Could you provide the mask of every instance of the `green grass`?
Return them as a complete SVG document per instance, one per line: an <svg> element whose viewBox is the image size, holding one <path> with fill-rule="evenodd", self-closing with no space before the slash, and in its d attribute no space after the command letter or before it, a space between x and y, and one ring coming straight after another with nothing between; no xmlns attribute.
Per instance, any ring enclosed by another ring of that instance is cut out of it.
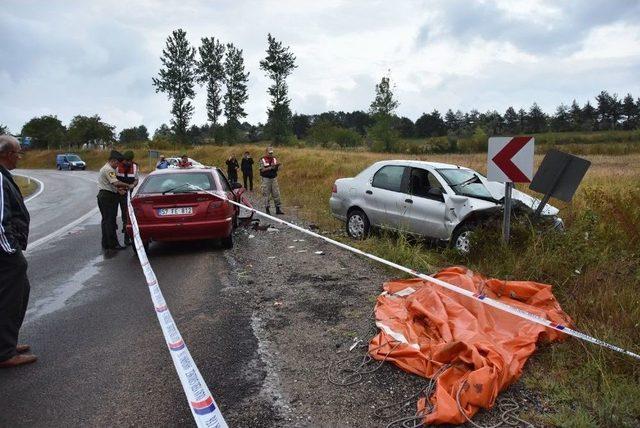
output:
<svg viewBox="0 0 640 428"><path fill-rule="evenodd" d="M38 186L36 182L25 177L17 175L13 175L14 180L20 189L22 194L25 199L37 191Z"/></svg>

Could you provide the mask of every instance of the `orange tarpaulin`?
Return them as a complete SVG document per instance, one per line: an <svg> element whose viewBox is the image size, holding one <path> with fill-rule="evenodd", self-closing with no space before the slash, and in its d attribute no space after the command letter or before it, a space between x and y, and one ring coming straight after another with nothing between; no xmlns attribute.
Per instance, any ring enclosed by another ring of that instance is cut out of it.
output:
<svg viewBox="0 0 640 428"><path fill-rule="evenodd" d="M534 351L538 340L556 341L566 338L564 334L505 312L420 279L411 279L384 283L384 292L378 297L375 312L376 324L381 331L370 341L369 352L373 358L380 360L385 358L405 370L430 379L439 369L448 364L438 377L435 390L429 401L434 409L425 416L425 424L466 423L466 418L460 413L456 399L458 394L461 407L470 419L480 408L492 408L498 394L519 378L526 360ZM573 322L563 311L552 293L550 285L524 281L507 281L486 278L463 267L451 267L440 272L434 277L457 286L487 296L557 323L569 325ZM418 411L425 411L427 404L424 399L418 402Z"/></svg>

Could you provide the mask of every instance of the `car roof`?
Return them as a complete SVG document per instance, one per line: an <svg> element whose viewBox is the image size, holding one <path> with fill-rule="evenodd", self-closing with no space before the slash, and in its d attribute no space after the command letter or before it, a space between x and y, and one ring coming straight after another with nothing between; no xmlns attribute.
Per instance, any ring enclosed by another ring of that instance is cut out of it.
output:
<svg viewBox="0 0 640 428"><path fill-rule="evenodd" d="M197 167L177 168L173 168L157 169L148 174L150 175L148 176L155 175L172 174L176 174L192 172L206 172L214 170L218 170L219 168L211 166L195 166Z"/></svg>
<svg viewBox="0 0 640 428"><path fill-rule="evenodd" d="M380 161L375 164L380 165L405 165L416 167L429 167L435 169L470 169L466 167L453 164L426 161L412 160L404 160L398 159L396 160L390 160Z"/></svg>

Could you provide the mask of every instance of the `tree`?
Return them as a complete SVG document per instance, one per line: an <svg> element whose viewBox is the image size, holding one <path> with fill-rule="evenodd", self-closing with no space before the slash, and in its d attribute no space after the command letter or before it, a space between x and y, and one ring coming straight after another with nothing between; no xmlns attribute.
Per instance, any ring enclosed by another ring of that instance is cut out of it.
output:
<svg viewBox="0 0 640 428"><path fill-rule="evenodd" d="M169 126L163 123L154 132L153 136L153 140L164 139L168 139L172 137L171 128L170 130Z"/></svg>
<svg viewBox="0 0 640 428"><path fill-rule="evenodd" d="M410 138L414 137L415 132L415 128L414 124L410 119L406 117L402 117L398 118L396 117L393 125L394 129L398 131L400 137L405 138Z"/></svg>
<svg viewBox="0 0 640 428"><path fill-rule="evenodd" d="M247 87L249 72L245 72L244 62L241 49L236 48L231 42L227 46L227 53L224 64L225 72L226 92L223 99L224 109L225 115L227 119L226 126L226 132L230 142L235 142L237 139L237 135L240 122L240 119L246 117L246 113L243 107L248 98Z"/></svg>
<svg viewBox="0 0 640 428"><path fill-rule="evenodd" d="M294 114L292 117L292 126L294 135L299 139L305 138L309 129L311 125L310 116L302 114Z"/></svg>
<svg viewBox="0 0 640 428"><path fill-rule="evenodd" d="M126 144L134 142L144 141L148 141L149 137L148 130L144 125L137 126L139 127L126 128L121 131L119 135L119 142L122 144Z"/></svg>
<svg viewBox="0 0 640 428"><path fill-rule="evenodd" d="M481 120L482 126L486 131L489 136L499 135L504 128L504 121L502 117L498 112L494 110L495 111L488 111L481 115Z"/></svg>
<svg viewBox="0 0 640 428"><path fill-rule="evenodd" d="M444 120L447 130L450 133L456 133L460 127L461 124L459 123L458 122L456 114L450 109L446 112Z"/></svg>
<svg viewBox="0 0 640 428"><path fill-rule="evenodd" d="M442 136L446 135L446 125L440 114L436 109L430 114L423 113L423 115L416 120L415 127L416 137L427 137Z"/></svg>
<svg viewBox="0 0 640 428"><path fill-rule="evenodd" d="M520 123L520 119L518 115L513 107L509 106L505 112L504 117L504 121L505 131L510 134L517 134L521 133Z"/></svg>
<svg viewBox="0 0 640 428"><path fill-rule="evenodd" d="M32 141L32 148L44 148L48 149L58 147L64 143L66 135L66 129L57 116L45 115L44 116L33 118L24 125L21 132L22 137L30 137Z"/></svg>
<svg viewBox="0 0 640 428"><path fill-rule="evenodd" d="M587 131L592 131L597 129L598 113L596 109L591 105L588 100L582 110L581 121L581 129Z"/></svg>
<svg viewBox="0 0 640 428"><path fill-rule="evenodd" d="M153 78L153 84L156 88L156 92L165 92L172 103L171 113L174 117L171 122L173 128L178 138L184 138L190 119L193 114L194 108L190 101L194 98L195 56L196 52L195 48L191 47L186 37L186 32L181 29L173 31L172 35L167 38L166 47L161 58L164 67L159 70L159 78Z"/></svg>
<svg viewBox="0 0 640 428"><path fill-rule="evenodd" d="M197 80L200 84L206 84L207 88L207 101L206 103L208 119L214 127L218 125L219 118L222 113L221 103L222 97L222 88L225 78L225 71L223 61L225 46L218 40L212 37L210 38L201 38L202 44L199 48L200 61L196 62Z"/></svg>
<svg viewBox="0 0 640 428"><path fill-rule="evenodd" d="M4 126L5 125L0 124L0 135L9 134L9 132L8 127Z"/></svg>
<svg viewBox="0 0 640 428"><path fill-rule="evenodd" d="M84 144L104 144L113 142L114 138L114 126L107 124L101 120L100 116L96 115L89 117L87 116L77 115L70 122L68 133L69 140L79 147Z"/></svg>
<svg viewBox="0 0 640 428"><path fill-rule="evenodd" d="M390 77L386 76L381 79L380 84L377 84L375 89L376 93L375 98L370 106L370 113L375 116L378 115L383 115L388 116L392 115L399 104L394 98L390 82Z"/></svg>
<svg viewBox="0 0 640 428"><path fill-rule="evenodd" d="M638 124L638 120L639 112L637 107L635 104L633 96L629 92L625 97L622 103L622 113L625 119L623 125L625 129L630 130L635 128Z"/></svg>
<svg viewBox="0 0 640 428"><path fill-rule="evenodd" d="M570 108L569 112L569 116L570 128L575 131L580 130L582 123L582 110L576 100L574 99Z"/></svg>
<svg viewBox="0 0 640 428"><path fill-rule="evenodd" d="M271 97L271 107L268 111L268 119L266 127L268 135L276 144L285 143L291 133L291 111L289 106L290 100L287 95L288 90L286 79L297 66L295 64L295 56L289 51L289 47L285 47L270 34L268 34L268 47L266 51L267 55L265 59L260 62L260 67L274 83L268 88L268 92Z"/></svg>
<svg viewBox="0 0 640 428"><path fill-rule="evenodd" d="M368 128L374 124L374 118L366 112L362 111L353 111L345 114L344 121L342 125L346 128L356 130L360 135L364 136L366 133L367 128Z"/></svg>
<svg viewBox="0 0 640 428"><path fill-rule="evenodd" d="M560 132L565 132L571 130L571 124L569 108L565 104L560 104L557 108L555 114L551 120L551 127L553 131Z"/></svg>
<svg viewBox="0 0 640 428"><path fill-rule="evenodd" d="M547 127L547 117L546 115L535 102L534 102L529 111L527 123L528 127L527 132L538 133L546 131Z"/></svg>

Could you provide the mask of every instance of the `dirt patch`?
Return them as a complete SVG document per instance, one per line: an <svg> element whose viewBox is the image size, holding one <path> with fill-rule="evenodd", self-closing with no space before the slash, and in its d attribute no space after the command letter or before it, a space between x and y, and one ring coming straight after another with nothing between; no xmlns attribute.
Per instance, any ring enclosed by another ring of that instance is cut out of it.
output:
<svg viewBox="0 0 640 428"><path fill-rule="evenodd" d="M387 426L392 420L416 412L414 404L388 411L381 417L375 414L376 410L393 402L409 398L427 385L428 380L407 373L388 363L381 364L377 370L351 386L337 386L328 381L330 367L346 357L364 355L363 348L350 349L356 338L365 340L360 344L366 344L374 331L372 308L384 282L393 279L389 272L360 257L291 229L272 223L278 232L240 229L236 232L236 247L228 253L238 277L233 293L251 306L259 327L253 330L260 344L261 356L268 368L263 387L280 413L277 420L261 420L259 426ZM513 395L521 406L520 414L538 409L537 399L518 383ZM481 423L496 423L499 419L498 409L478 414L477 421ZM284 220L293 220L285 215Z"/></svg>

